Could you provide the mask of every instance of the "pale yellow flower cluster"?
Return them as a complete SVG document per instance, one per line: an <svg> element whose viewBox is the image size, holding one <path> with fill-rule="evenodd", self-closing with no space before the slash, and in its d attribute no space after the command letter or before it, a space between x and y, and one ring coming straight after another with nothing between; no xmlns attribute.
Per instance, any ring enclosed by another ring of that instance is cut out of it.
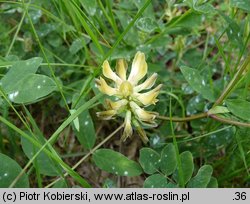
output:
<svg viewBox="0 0 250 204"><path fill-rule="evenodd" d="M124 141L129 137L131 137L133 133L132 122L144 142L148 141L147 137L143 129L141 128L140 123L146 125L152 126L156 126L156 123L154 121L158 113L154 112L147 111L142 108L154 104L158 101L156 98L158 95L162 86L161 84L151 90L147 92L140 92L152 88L155 83L157 76L156 72L153 74L141 84L137 83L144 78L148 71L148 67L146 62L144 53L140 52L137 52L134 58L129 76L126 75L127 71L127 64L125 60L121 59L117 60L116 69L116 73L112 71L109 64L107 60L105 60L102 67L103 69L103 75L114 82L114 87L109 86L105 80L101 76L100 79L96 79L96 83L98 87L101 92L110 96L116 96L117 101L106 100L107 106L107 111L98 112L97 116L105 120L112 119L115 115L120 114L120 115L125 114L124 129L123 135L121 139Z"/></svg>

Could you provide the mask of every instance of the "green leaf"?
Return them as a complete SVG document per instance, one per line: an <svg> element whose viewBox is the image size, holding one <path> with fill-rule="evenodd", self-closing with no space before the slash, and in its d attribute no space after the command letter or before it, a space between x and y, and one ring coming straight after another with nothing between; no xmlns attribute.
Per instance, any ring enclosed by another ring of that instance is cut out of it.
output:
<svg viewBox="0 0 250 204"><path fill-rule="evenodd" d="M52 188L68 188L68 186L66 180L62 179L60 180L54 184Z"/></svg>
<svg viewBox="0 0 250 204"><path fill-rule="evenodd" d="M69 50L71 54L75 54L84 47L85 42L83 38L76 38L78 39L74 40L69 49Z"/></svg>
<svg viewBox="0 0 250 204"><path fill-rule="evenodd" d="M45 96L46 96L55 90L56 90L56 85L54 81L50 78L44 75L32 74L28 74L28 75L18 82L8 95L9 99L13 102L18 103L28 103L33 102Z"/></svg>
<svg viewBox="0 0 250 204"><path fill-rule="evenodd" d="M142 169L138 163L129 159L120 153L109 149L100 149L96 151L95 151L93 155L93 159L96 165L101 169L110 173L121 176L137 176L141 174L142 173Z"/></svg>
<svg viewBox="0 0 250 204"><path fill-rule="evenodd" d="M172 144L173 143L169 144L165 147L164 148L161 153L161 157L160 170L167 176L172 174L175 170L177 165L177 161L176 156L174 145Z"/></svg>
<svg viewBox="0 0 250 204"><path fill-rule="evenodd" d="M207 187L208 183L209 184L213 170L212 166L208 165L205 165L201 167L198 171L197 175L190 180L187 186L187 187L192 188L203 188Z"/></svg>
<svg viewBox="0 0 250 204"><path fill-rule="evenodd" d="M202 2L200 2L196 0L186 0L184 3L188 5L191 8L198 12L205 13L205 14L209 13L213 13L215 11L212 5L205 1L204 3Z"/></svg>
<svg viewBox="0 0 250 204"><path fill-rule="evenodd" d="M79 121L79 129L78 131L75 127L75 131L77 138L82 145L87 149L91 149L94 145L96 140L96 137L94 125L91 117L88 110L86 110L77 117L77 118Z"/></svg>
<svg viewBox="0 0 250 204"><path fill-rule="evenodd" d="M145 173L150 174L152 174L156 172L159 167L160 163L160 155L152 149L148 148L142 148L140 151L139 162L141 165Z"/></svg>
<svg viewBox="0 0 250 204"><path fill-rule="evenodd" d="M79 133L80 126L79 122L79 118L77 116L73 121L74 127ZM71 109L70 112L71 115L75 113L76 111L76 109Z"/></svg>
<svg viewBox="0 0 250 204"><path fill-rule="evenodd" d="M90 16L94 16L96 12L97 3L96 0L80 0L80 2L81 4Z"/></svg>
<svg viewBox="0 0 250 204"><path fill-rule="evenodd" d="M166 177L163 176L159 174L154 174L150 176L144 181L143 187L146 188L168 188L169 186L169 184L166 178Z"/></svg>
<svg viewBox="0 0 250 204"><path fill-rule="evenodd" d="M155 14L154 9L152 1L147 7L143 13L143 16L148 17L154 19L155 19ZM131 1L127 1L130 5L130 6L134 4L139 10L140 9L145 5L145 1L138 0L135 0ZM133 9L134 9L134 7L130 8ZM133 4L131 4L132 2Z"/></svg>
<svg viewBox="0 0 250 204"><path fill-rule="evenodd" d="M1 79L0 84L1 82L2 87L6 94L7 94L13 91L17 86L18 82L22 80L29 74L31 74L36 73L36 72L42 61L42 58L38 57L36 57L23 61L19 61L15 62L5 76Z"/></svg>
<svg viewBox="0 0 250 204"><path fill-rule="evenodd" d="M228 24L228 26L226 30L227 32L228 37L231 42L234 42L235 46L239 47L242 51L244 48L243 35L240 27L236 21L228 16L221 12L218 13L224 18L224 19Z"/></svg>
<svg viewBox="0 0 250 204"><path fill-rule="evenodd" d="M89 149L91 149L94 145L96 140L96 136L94 124L91 116L88 110L84 110L73 122L74 124L73 129L77 137L78 141L82 144L84 148ZM82 105L86 103L86 101L82 97L79 99L80 95L77 94L73 96L72 103L72 107L78 108ZM74 109L70 111L73 113L76 111ZM77 104L75 103L78 102Z"/></svg>
<svg viewBox="0 0 250 204"><path fill-rule="evenodd" d="M184 184L185 184L189 181L192 176L194 168L193 157L191 152L187 151L182 153L181 152L180 156L182 167L183 172Z"/></svg>
<svg viewBox="0 0 250 204"><path fill-rule="evenodd" d="M249 177L250 174L249 173L248 163L246 157L247 153L244 153L248 151L246 150L244 151L243 145L245 141L245 139L243 139L246 135L250 135L248 133L248 129L246 132L246 128L239 128L236 133L235 135L237 144L240 154L242 160L244 164L246 171Z"/></svg>
<svg viewBox="0 0 250 204"><path fill-rule="evenodd" d="M201 24L202 20L202 15L197 13L198 12L191 12L187 11L185 14L175 17L167 24L167 28L165 29L169 29L184 28L190 30L190 29L194 29Z"/></svg>
<svg viewBox="0 0 250 204"><path fill-rule="evenodd" d="M229 109L223 106L216 106L214 107L208 111L208 115L212 114L227 113L231 111L227 110Z"/></svg>
<svg viewBox="0 0 250 204"><path fill-rule="evenodd" d="M250 1L248 0L230 0L230 3L232 7L234 7L242 9L248 12L250 12Z"/></svg>
<svg viewBox="0 0 250 204"><path fill-rule="evenodd" d="M187 81L192 88L199 93L206 99L211 100L209 101L214 101L215 99L214 95L212 91L212 88L206 82L205 77L201 76L198 70L184 66L182 66L181 69L181 71Z"/></svg>
<svg viewBox="0 0 250 204"><path fill-rule="evenodd" d="M41 152L37 157L35 161L37 166L38 167L41 174L49 176L57 176L63 173L62 169L59 164L58 164L47 156L48 155L43 152ZM26 156L30 159L38 152L39 148L37 147L27 139L23 137L21 137L21 142L22 148Z"/></svg>
<svg viewBox="0 0 250 204"><path fill-rule="evenodd" d="M218 188L218 182L216 178L212 177L211 178L207 186L207 188Z"/></svg>
<svg viewBox="0 0 250 204"><path fill-rule="evenodd" d="M242 119L246 120L250 120L250 102L240 99L228 99L227 101L226 99L226 104L229 110L236 116Z"/></svg>
<svg viewBox="0 0 250 204"><path fill-rule="evenodd" d="M21 142L22 148L26 156L30 159L36 154L39 149L32 140L42 144L46 143L46 139L41 131L38 126L35 120L29 111L25 106L23 106L30 124L33 131L32 135L26 135L30 138L25 137L21 137ZM63 171L59 164L56 162L44 152L40 152L42 153L38 155L38 159L36 159L33 163L35 168L37 168L37 172L40 174L56 176L57 175L62 175ZM51 151L52 149L51 145L48 145L50 149ZM28 139L33 139L31 140Z"/></svg>
<svg viewBox="0 0 250 204"><path fill-rule="evenodd" d="M18 163L9 157L5 155L0 153L0 188L8 188L10 185L12 183L22 170ZM29 183L28 176L25 174L21 176L21 177L14 186L16 188L27 188L29 187Z"/></svg>
<svg viewBox="0 0 250 204"><path fill-rule="evenodd" d="M108 178L106 179L105 180L103 184L103 188L117 188L117 182L114 180Z"/></svg>
<svg viewBox="0 0 250 204"><path fill-rule="evenodd" d="M183 175L183 181L185 185L188 181L189 181L192 176L194 168L193 157L191 153L192 152L186 151L182 153L181 152L180 157L181 163ZM175 181L176 180L179 184L179 177L177 169L174 174Z"/></svg>
<svg viewBox="0 0 250 204"><path fill-rule="evenodd" d="M147 17L143 17L139 19L136 23L137 28L145 32L150 33L156 30L158 27L157 23L151 18Z"/></svg>

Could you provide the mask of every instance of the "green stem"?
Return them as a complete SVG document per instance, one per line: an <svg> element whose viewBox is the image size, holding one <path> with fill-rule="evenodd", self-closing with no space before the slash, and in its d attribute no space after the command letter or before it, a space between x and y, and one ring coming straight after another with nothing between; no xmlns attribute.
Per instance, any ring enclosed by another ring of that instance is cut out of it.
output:
<svg viewBox="0 0 250 204"><path fill-rule="evenodd" d="M174 129L172 121L172 113L171 96L170 99L170 123L171 131L173 138L173 142L175 149L175 153L176 153L178 170L179 180L180 187L184 188L183 187L185 186L184 182L183 171L181 162L180 155L177 142L175 132L174 134Z"/></svg>
<svg viewBox="0 0 250 204"><path fill-rule="evenodd" d="M77 172L72 172L72 169L66 165L57 154L55 155L46 149L47 146L53 145L59 136L60 133L77 117L85 110L89 108L91 105L92 104L99 100L102 96L102 94L98 94L87 102L77 109L77 111L69 116L58 128L46 142L42 145L40 143L36 144L37 141L33 141L34 145L39 145L38 147L40 148L29 161L25 166L19 175L20 175L24 174L27 169L33 162L42 151L53 154L52 155L51 157L53 160L54 156L56 160L57 158L59 162L62 166L65 169L69 172L71 176L81 183L81 184L86 187L90 186L86 183L85 184L83 178L79 177L76 173ZM12 128L13 125L6 122L6 120L0 116L0 120L13 129L17 132L19 132L22 130L18 130L17 128ZM26 138L29 140L30 140L30 138Z"/></svg>
<svg viewBox="0 0 250 204"><path fill-rule="evenodd" d="M59 82L54 73L53 69L50 64L44 49L42 45L38 35L36 31L31 18L28 12L28 9L25 4L24 0L22 1L24 10L26 15L28 19L32 30L36 40L46 61L48 64L48 66L50 70L52 76L61 95L66 107L68 111L69 113L70 111L70 110L65 97L63 93L62 87ZM30 4L26 5L29 6L29 5Z"/></svg>
<svg viewBox="0 0 250 204"><path fill-rule="evenodd" d="M107 13L101 1L99 0L98 1L98 3L104 15L113 29L115 34L117 35L115 36L119 36L120 34L116 26L115 27L111 19Z"/></svg>
<svg viewBox="0 0 250 204"><path fill-rule="evenodd" d="M108 136L101 142L91 150L81 159L72 167L72 170L74 170L85 160L98 149L109 140L121 129L123 128L124 124L123 124L120 126L113 132ZM52 186L56 183L62 179L63 178L58 178L46 186L44 187L47 188L48 188ZM69 174L66 172L64 175L64 177L68 176Z"/></svg>
<svg viewBox="0 0 250 204"><path fill-rule="evenodd" d="M206 113L202 113L194 115L187 117L182 117L184 118L178 117L176 117L156 116L158 119L170 121L175 122L185 122L194 120L203 118L208 117L215 120L220 121L220 122L229 124L239 126L246 127L250 127L250 123L246 123L238 121L235 121L233 120L220 117L218 115L212 114L208 114L208 112L204 112Z"/></svg>
<svg viewBox="0 0 250 204"><path fill-rule="evenodd" d="M238 71L233 78L229 83L220 96L216 101L213 106L214 107L221 104L223 101L230 93L235 87L235 86L238 82L239 81L242 74L248 66L248 65L250 62L250 56L247 57L247 58L239 69Z"/></svg>
<svg viewBox="0 0 250 204"><path fill-rule="evenodd" d="M155 116L159 119L166 120L174 122L184 122L193 120L198 119L204 118L208 116L207 112L203 113L199 113L201 114L192 115L187 117L180 118L182 117L173 117L159 116Z"/></svg>
<svg viewBox="0 0 250 204"><path fill-rule="evenodd" d="M138 19L140 17L151 2L153 0L147 0L143 6L138 12L133 19L128 25L126 28L117 39L115 42L106 54L102 60L102 61L97 68L98 69L95 69L93 74L91 76L87 84L86 83L86 88L91 86L90 85L90 84L96 76L100 74L101 70L102 69L100 69L105 59L106 59L112 54L115 49L123 39L125 36L134 25L135 23ZM86 94L88 94L88 90L87 92L84 88L83 92ZM77 104L76 102L75 107Z"/></svg>
<svg viewBox="0 0 250 204"><path fill-rule="evenodd" d="M8 56L16 40L18 34L23 23L23 21L25 17L25 12L24 12L21 19L16 31L14 35L13 39L9 48L5 56L6 58Z"/></svg>
<svg viewBox="0 0 250 204"><path fill-rule="evenodd" d="M12 129L16 132L20 134L17 134L23 137L28 140L36 146L36 147L41 148L41 151L43 151L56 162L61 164L64 169L69 172L72 177L82 185L85 187L90 187L90 186L79 174L74 171L65 163L61 160L61 158L56 155L53 154L47 149L42 148L42 145L31 137L26 133L20 129L4 118L5 117L0 116L0 121ZM11 188L14 187L15 184L21 177L25 172L27 169L29 165L26 165L20 173L14 180L9 187ZM34 160L33 158L32 163Z"/></svg>
<svg viewBox="0 0 250 204"><path fill-rule="evenodd" d="M245 127L249 127L250 129L250 123L245 123L238 121L231 120L226 118L218 117L220 116L212 114L210 115L209 116L209 117L215 120L220 121L220 122L229 124L239 126Z"/></svg>

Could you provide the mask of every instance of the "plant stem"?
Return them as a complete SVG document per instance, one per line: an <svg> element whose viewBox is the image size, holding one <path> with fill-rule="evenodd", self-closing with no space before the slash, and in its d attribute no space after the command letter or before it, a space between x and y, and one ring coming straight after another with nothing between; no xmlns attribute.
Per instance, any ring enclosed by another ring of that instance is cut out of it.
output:
<svg viewBox="0 0 250 204"><path fill-rule="evenodd" d="M172 111L171 96L170 99L170 125L171 131L173 138L173 142L175 149L175 151L177 159L177 165L178 175L180 187L185 187L183 174L183 170L181 160L179 151L177 142L175 132L174 134L174 129L172 121Z"/></svg>
<svg viewBox="0 0 250 204"><path fill-rule="evenodd" d="M123 124L120 126L113 132L108 136L105 139L92 149L80 160L72 167L72 170L76 169L81 163L85 160L98 149L109 140L121 129L123 128L124 124ZM46 186L44 187L47 188L48 188L52 186L56 183L62 179L60 178L58 178ZM68 173L66 173L65 172L64 177L68 176Z"/></svg>
<svg viewBox="0 0 250 204"><path fill-rule="evenodd" d="M26 13L24 12L21 19L19 23L16 31L13 38L10 46L9 47L7 52L5 56L6 58L10 53L11 49L12 49L15 42L18 34L20 30L23 23L23 21L25 17Z"/></svg>
<svg viewBox="0 0 250 204"><path fill-rule="evenodd" d="M229 94L234 88L236 84L237 84L240 79L241 76L244 71L248 66L248 65L250 62L250 56L247 57L247 58L241 66L238 71L233 78L229 83L220 96L216 101L213 106L214 107L221 104L223 101Z"/></svg>
<svg viewBox="0 0 250 204"><path fill-rule="evenodd" d="M24 12L25 13L27 17L35 38L39 46L44 58L47 63L50 70L52 76L60 93L63 100L65 104L66 109L70 112L70 109L67 102L65 97L63 93L62 87L59 82L54 73L53 69L50 64L47 56L40 40L38 35L36 31L33 23L31 18L29 14L28 8L30 3L28 3L26 7L25 2L24 0L22 0L22 1Z"/></svg>
<svg viewBox="0 0 250 204"><path fill-rule="evenodd" d="M220 121L220 122L229 124L239 126L245 127L249 127L250 129L250 123L245 123L238 121L231 120L226 118L218 117L220 116L212 114L208 116L215 120Z"/></svg>
<svg viewBox="0 0 250 204"><path fill-rule="evenodd" d="M225 123L238 126L246 127L250 127L250 123L246 123L238 121L235 121L233 120L220 117L218 115L212 114L208 114L208 112L204 112L206 113L202 113L181 118L182 117L172 117L160 116L156 116L158 119L170 121L175 122L185 122L190 121L207 117L211 117L209 118L219 121L223 123Z"/></svg>
<svg viewBox="0 0 250 204"><path fill-rule="evenodd" d="M189 121L197 119L199 119L203 118L208 117L208 115L206 111L205 113L201 113L199 114L193 115L186 117L180 118L182 117L173 117L159 116L155 116L159 119L171 121L170 120L173 122L182 122Z"/></svg>

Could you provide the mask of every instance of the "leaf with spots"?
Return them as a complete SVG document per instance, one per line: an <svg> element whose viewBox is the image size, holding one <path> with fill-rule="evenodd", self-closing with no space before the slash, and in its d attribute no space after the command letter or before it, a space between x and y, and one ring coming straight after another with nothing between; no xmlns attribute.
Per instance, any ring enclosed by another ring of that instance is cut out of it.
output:
<svg viewBox="0 0 250 204"><path fill-rule="evenodd" d="M162 175L158 174L154 174L150 176L144 181L143 187L146 188L169 188L170 184L171 185L167 180L167 178Z"/></svg>
<svg viewBox="0 0 250 204"><path fill-rule="evenodd" d="M213 91L211 90L213 90L207 82L205 78L206 77L201 76L198 70L184 66L182 66L181 69L181 71L187 81L192 88L200 94L206 99L210 100L211 101L215 101L215 97Z"/></svg>
<svg viewBox="0 0 250 204"><path fill-rule="evenodd" d="M150 33L156 30L158 27L157 23L151 18L149 17L143 17L139 19L136 24L137 28L147 33Z"/></svg>
<svg viewBox="0 0 250 204"><path fill-rule="evenodd" d="M56 90L56 85L54 81L49 77L44 75L34 74L28 74L27 76L18 82L14 88L8 95L9 99L13 102L18 103L29 103L37 101L39 99L48 95L52 92Z"/></svg>
<svg viewBox="0 0 250 204"><path fill-rule="evenodd" d="M120 153L109 149L100 149L96 151L95 151L93 155L93 159L96 165L101 169L105 171L116 175L123 176L137 176L144 172L142 170L138 163L134 161L129 159Z"/></svg>
<svg viewBox="0 0 250 204"><path fill-rule="evenodd" d="M175 149L173 143L169 144L163 149L161 153L161 157L160 170L167 176L172 174L175 170L177 165L177 161Z"/></svg>
<svg viewBox="0 0 250 204"><path fill-rule="evenodd" d="M9 157L5 155L0 153L0 188L8 188L15 179L20 173L22 170L18 163ZM14 186L16 188L28 188L29 186L29 182L28 177L25 173L16 183Z"/></svg>
<svg viewBox="0 0 250 204"><path fill-rule="evenodd" d="M160 163L160 155L152 149L148 148L142 148L140 151L139 162L141 165L145 173L149 174L153 174L154 173L158 170Z"/></svg>
<svg viewBox="0 0 250 204"><path fill-rule="evenodd" d="M234 43L235 45L236 46L242 50L244 49L243 34L241 28L237 22L232 18L231 18L223 13L224 12L219 11L219 13L224 19L228 25L227 26L227 30L226 28L227 35L230 41L230 43Z"/></svg>
<svg viewBox="0 0 250 204"><path fill-rule="evenodd" d="M0 81L2 87L6 94L13 92L13 90L15 90L19 81L23 80L29 74L35 74L42 61L42 58L38 57L35 57L24 61L20 61L14 62L12 66L9 70Z"/></svg>

